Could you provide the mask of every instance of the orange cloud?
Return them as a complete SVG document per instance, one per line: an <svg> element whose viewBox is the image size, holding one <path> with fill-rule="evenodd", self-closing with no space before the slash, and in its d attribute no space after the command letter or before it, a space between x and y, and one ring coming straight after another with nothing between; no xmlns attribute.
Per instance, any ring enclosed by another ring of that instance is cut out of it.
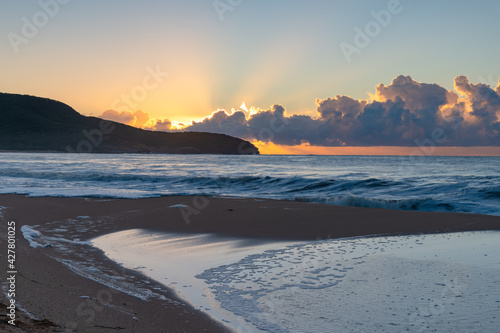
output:
<svg viewBox="0 0 500 333"><path fill-rule="evenodd" d="M99 117L108 120L116 121L121 123L139 128L144 127L150 120L149 114L141 110L138 110L134 112L124 111L119 111L110 109L102 113Z"/></svg>
<svg viewBox="0 0 500 333"><path fill-rule="evenodd" d="M118 122L131 126L144 129L158 131L168 131L172 130L172 122L167 119L163 119L165 120L151 118L149 114L141 110L138 110L134 112L126 111L119 111L110 109L104 112L99 116L101 118Z"/></svg>

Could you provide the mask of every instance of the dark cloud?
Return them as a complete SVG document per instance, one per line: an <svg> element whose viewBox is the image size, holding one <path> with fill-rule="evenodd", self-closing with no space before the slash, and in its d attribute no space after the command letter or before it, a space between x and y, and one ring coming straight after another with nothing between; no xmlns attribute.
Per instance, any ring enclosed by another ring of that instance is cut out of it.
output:
<svg viewBox="0 0 500 333"><path fill-rule="evenodd" d="M172 124L170 120L166 119L164 120L157 120L152 130L159 131L169 131L171 130L171 126Z"/></svg>
<svg viewBox="0 0 500 333"><path fill-rule="evenodd" d="M463 76L458 76L455 80L455 89L460 93L466 96L466 98L472 108L471 114L479 119L484 120L486 125L495 123L497 119L497 115L500 110L500 97L498 93L500 86L498 86L496 90L487 85L479 83L475 85L470 83L467 77Z"/></svg>
<svg viewBox="0 0 500 333"><path fill-rule="evenodd" d="M454 90L450 91L436 84L421 83L413 80L410 76L398 76L389 85L379 84L370 100L359 100L340 95L330 98L316 100L317 110L316 116L298 115L287 116L284 107L277 104L268 109L239 110L230 112L219 110L199 122L193 122L183 130L226 134L250 140L255 140L282 145L299 145L303 143L318 146L418 146L431 143L436 146L500 146L500 83L495 87L480 83L472 84L466 76L455 77ZM102 117L135 126L158 131L177 131L170 121L152 119L144 111L124 112L109 110L103 113Z"/></svg>
<svg viewBox="0 0 500 333"><path fill-rule="evenodd" d="M242 111L237 111L230 115L223 110L218 110L208 117L199 122L193 122L186 130L193 131L208 132L226 134L238 137L251 137L251 133L247 122L245 113Z"/></svg>
<svg viewBox="0 0 500 333"><path fill-rule="evenodd" d="M378 85L376 89L376 94L386 100L395 100L398 96L404 101L407 108L413 111L421 113L423 112L431 114L434 114L438 112L440 106L447 104L448 100L447 99L448 91L444 88L436 84L427 84L414 81L410 76L402 76L402 75L395 78L389 86L382 84Z"/></svg>
<svg viewBox="0 0 500 333"><path fill-rule="evenodd" d="M247 118L242 110L229 114L224 111L219 111L199 122L195 122L185 129L189 131L203 131L229 134L247 139L286 145L297 145L304 143L320 146L417 146L431 142L438 146L493 146L500 145L500 84L494 88L484 84L471 84L465 76L458 76L455 80L455 91L448 91L439 85L416 82L409 76L397 76L388 87L383 84L378 85L371 101L357 100L347 96L337 96L325 99L317 99L317 117L302 115L286 116L282 105L274 105L271 109L252 112Z"/></svg>

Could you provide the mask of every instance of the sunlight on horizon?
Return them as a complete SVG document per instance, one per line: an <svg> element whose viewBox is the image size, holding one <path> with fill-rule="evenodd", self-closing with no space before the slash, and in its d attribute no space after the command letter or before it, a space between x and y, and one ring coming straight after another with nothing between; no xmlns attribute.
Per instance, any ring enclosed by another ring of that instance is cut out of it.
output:
<svg viewBox="0 0 500 333"><path fill-rule="evenodd" d="M378 156L382 155L401 156L500 156L500 147L433 147L432 151L427 147L404 147L392 146L388 147L384 146L364 147L335 147L313 146L305 143L295 146L290 146L278 145L271 143L267 143L260 141L251 142L258 148L261 154L268 155L373 155Z"/></svg>
<svg viewBox="0 0 500 333"><path fill-rule="evenodd" d="M469 147L441 146L422 147L416 146L324 146L312 145L307 142L303 142L297 145L285 145L257 140L251 140L245 139L255 145L263 155L378 155L409 156L500 156L500 147L492 146L473 146ZM193 119L194 118L181 117L171 121L170 131L177 132L182 132L187 130L191 125L208 121L213 120L214 116L220 112L224 112L227 117L231 116L238 112L243 112L247 121L254 115L265 110L254 106L247 107L244 100L238 108L232 108L228 111L220 107L207 116ZM368 101L384 102L389 99L377 93L368 93L368 98L360 101ZM453 103L451 102L440 107L440 111L444 114L451 112ZM150 118L148 122L143 126L138 127L151 130L151 125L161 119ZM308 115L313 119L318 119L317 110ZM458 99L463 102L467 100L462 94ZM133 123L127 124L136 127ZM467 110L469 114L472 111ZM500 87L500 83L496 86ZM342 96L349 98L349 96Z"/></svg>

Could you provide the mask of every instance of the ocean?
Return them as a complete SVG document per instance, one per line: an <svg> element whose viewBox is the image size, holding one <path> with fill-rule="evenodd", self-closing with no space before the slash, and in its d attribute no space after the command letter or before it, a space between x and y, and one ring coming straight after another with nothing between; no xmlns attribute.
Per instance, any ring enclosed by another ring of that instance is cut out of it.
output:
<svg viewBox="0 0 500 333"><path fill-rule="evenodd" d="M32 196L53 196L72 197L77 196L131 198L139 198L172 195L201 195L231 197L247 197L316 202L348 206L430 211L474 213L500 215L500 157L464 157L352 156L210 155L80 154L36 153L0 153L0 193L14 193Z"/></svg>

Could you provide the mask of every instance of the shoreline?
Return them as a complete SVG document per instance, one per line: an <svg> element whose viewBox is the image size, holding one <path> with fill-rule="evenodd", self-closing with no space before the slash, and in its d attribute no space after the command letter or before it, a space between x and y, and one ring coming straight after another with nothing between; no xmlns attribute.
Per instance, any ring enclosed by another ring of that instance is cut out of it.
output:
<svg viewBox="0 0 500 333"><path fill-rule="evenodd" d="M181 300L168 288L136 272L127 270L108 259L98 250L82 243L99 236L118 231L139 228L166 232L205 233L271 241L288 240L293 241L380 235L394 235L489 230L500 230L500 216L453 213L441 213L348 207L302 202L260 199L187 196L170 196L140 199L33 197L0 194L2 229L6 231L7 221L16 221L17 237L18 292L16 300L39 320L38 324L18 310L26 328L36 332L68 331L79 332L109 332L111 327L124 332L144 331L153 332L169 331L228 332L227 328L222 326L204 313L197 311ZM23 225L35 226L45 236L54 239L59 246L32 248L23 237L20 230ZM91 270L76 271L90 265L98 270L95 275L89 275ZM1 232L0 245L6 250L6 232ZM71 243L56 241L62 236L76 241ZM9 329L1 317L0 329ZM7 299L2 292L0 302L6 304ZM135 289L146 294L133 295ZM141 300L139 295L149 295L146 300Z"/></svg>

